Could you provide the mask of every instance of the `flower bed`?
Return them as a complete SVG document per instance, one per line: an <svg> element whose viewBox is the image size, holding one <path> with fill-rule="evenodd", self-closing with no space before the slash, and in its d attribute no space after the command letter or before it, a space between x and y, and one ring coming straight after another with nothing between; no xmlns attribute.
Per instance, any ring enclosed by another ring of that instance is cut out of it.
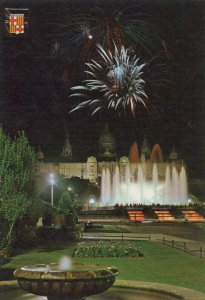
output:
<svg viewBox="0 0 205 300"><path fill-rule="evenodd" d="M88 242L80 242L74 252L73 256L78 257L84 258L103 257L136 257L143 256L143 255L138 249L136 242L120 241L92 241Z"/></svg>

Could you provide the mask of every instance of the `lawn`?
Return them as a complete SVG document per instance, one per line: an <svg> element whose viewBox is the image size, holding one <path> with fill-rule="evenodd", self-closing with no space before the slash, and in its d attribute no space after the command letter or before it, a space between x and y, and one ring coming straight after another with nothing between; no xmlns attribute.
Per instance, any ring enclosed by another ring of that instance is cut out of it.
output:
<svg viewBox="0 0 205 300"><path fill-rule="evenodd" d="M149 281L165 283L177 285L205 292L205 259L189 255L189 254L181 252L173 248L149 241L138 241L137 244L140 250L144 255L144 257L130 258L91 258L87 259L78 258L74 258L75 261L87 263L95 263L113 265L117 267L120 271L118 279ZM60 258L65 255L71 256L77 244L59 243L53 243L12 257L11 261L3 266L2 269L14 269L21 266L39 263L43 263L58 262Z"/></svg>

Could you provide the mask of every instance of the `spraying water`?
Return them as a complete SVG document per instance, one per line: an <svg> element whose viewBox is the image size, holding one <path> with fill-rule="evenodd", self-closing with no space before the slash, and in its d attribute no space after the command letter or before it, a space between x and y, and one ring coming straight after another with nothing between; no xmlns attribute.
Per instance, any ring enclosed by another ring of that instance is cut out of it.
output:
<svg viewBox="0 0 205 300"><path fill-rule="evenodd" d="M71 258L68 257L68 256L64 256L60 258L59 263L59 269L63 271L68 271L72 269L72 264L73 266Z"/></svg>
<svg viewBox="0 0 205 300"><path fill-rule="evenodd" d="M147 179L144 174L142 165L140 162L137 166L136 174L131 174L129 165L127 165L124 174L120 174L119 168L117 165L112 179L109 168L102 171L101 192L101 203L111 205L120 204L118 205L137 204L141 204L145 205L158 204L162 205L167 204L172 205L177 204L187 204L188 195L186 170L183 166L179 172L174 166L170 169L169 165L167 165L164 178L159 177L159 171L155 162L153 165L151 179Z"/></svg>

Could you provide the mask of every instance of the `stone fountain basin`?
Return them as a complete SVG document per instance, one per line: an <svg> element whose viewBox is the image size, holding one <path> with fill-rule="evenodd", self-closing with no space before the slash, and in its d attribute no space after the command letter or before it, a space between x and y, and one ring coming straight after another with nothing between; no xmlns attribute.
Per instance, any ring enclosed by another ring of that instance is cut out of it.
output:
<svg viewBox="0 0 205 300"><path fill-rule="evenodd" d="M118 271L115 267L109 266L104 266L96 264L95 265L87 264L74 263L71 270L61 270L57 264L40 264L22 267L14 271L14 276L18 281L21 288L33 294L45 296L50 300L57 299L82 299L88 296L95 295L101 293L105 291L112 286L115 281L115 276L118 275Z"/></svg>

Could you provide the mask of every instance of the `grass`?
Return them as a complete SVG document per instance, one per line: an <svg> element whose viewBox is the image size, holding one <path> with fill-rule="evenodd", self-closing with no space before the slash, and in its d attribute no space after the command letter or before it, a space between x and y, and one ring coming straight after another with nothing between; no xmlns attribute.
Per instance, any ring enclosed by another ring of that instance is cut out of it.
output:
<svg viewBox="0 0 205 300"><path fill-rule="evenodd" d="M152 243L152 242L144 241L146 242L137 242L140 247L140 251L144 254L144 258L111 258L113 259L103 258L100 260L102 264L112 264L117 267L120 271L118 279L121 279L147 281L172 284L194 289L205 292L205 260L176 250L170 247ZM85 260L90 263L95 262L94 258Z"/></svg>
<svg viewBox="0 0 205 300"><path fill-rule="evenodd" d="M30 265L39 263L40 264L47 264L53 262L58 262L61 257L64 256L72 256L74 250L76 246L76 243L51 242L48 242L44 245L17 255L12 257L10 262L2 266L1 269L10 268L10 269L14 269L20 267L24 265Z"/></svg>
<svg viewBox="0 0 205 300"><path fill-rule="evenodd" d="M205 292L205 260L179 251L173 248L149 241L138 241L137 244L140 250L145 256L141 258L91 258L87 259L78 258L74 258L74 261L86 263L95 263L113 265L117 267L120 271L118 279L132 280L147 281L172 284L189 288L204 292ZM71 256L76 245L77 244L59 243L54 243L14 256L9 263L5 264L1 269L13 269L25 265L29 265L37 263L41 263L58 262L63 255Z"/></svg>

